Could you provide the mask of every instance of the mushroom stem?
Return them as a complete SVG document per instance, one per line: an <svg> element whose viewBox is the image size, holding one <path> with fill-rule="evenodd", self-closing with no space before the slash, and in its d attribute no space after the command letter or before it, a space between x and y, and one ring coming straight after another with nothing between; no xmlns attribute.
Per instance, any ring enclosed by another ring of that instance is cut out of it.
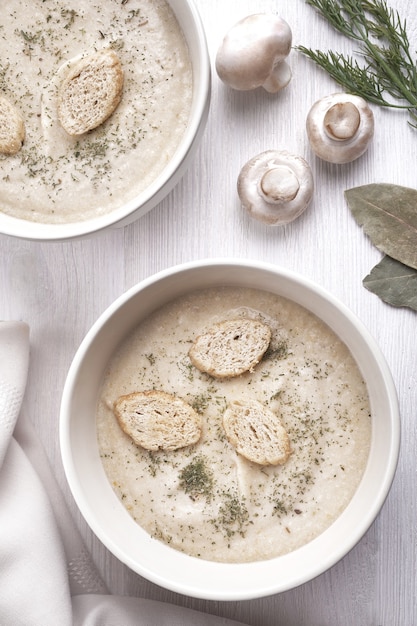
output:
<svg viewBox="0 0 417 626"><path fill-rule="evenodd" d="M325 115L323 123L324 125L325 131L329 138L339 141L343 141L354 137L360 125L360 114L357 107L351 102L338 102L329 108Z"/></svg>
<svg viewBox="0 0 417 626"><path fill-rule="evenodd" d="M254 218L267 224L287 224L300 216L310 203L314 189L314 183L311 170L307 162L301 157L285 151L268 150L253 157L242 167L237 180L237 190L243 208Z"/></svg>
<svg viewBox="0 0 417 626"><path fill-rule="evenodd" d="M340 164L352 162L365 153L374 133L374 119L372 111L367 102L362 98L353 94L341 93L335 93L324 97L315 102L307 115L306 128L309 142L312 149L318 157L328 162Z"/></svg>
<svg viewBox="0 0 417 626"><path fill-rule="evenodd" d="M271 73L266 80L262 85L265 90L270 93L275 93L287 86L291 80L292 74L291 69L289 65L286 61L281 61L275 65Z"/></svg>
<svg viewBox="0 0 417 626"><path fill-rule="evenodd" d="M278 204L287 202L295 198L299 190L299 182L297 176L288 166L280 165L267 170L263 175L259 184L259 193L269 204Z"/></svg>

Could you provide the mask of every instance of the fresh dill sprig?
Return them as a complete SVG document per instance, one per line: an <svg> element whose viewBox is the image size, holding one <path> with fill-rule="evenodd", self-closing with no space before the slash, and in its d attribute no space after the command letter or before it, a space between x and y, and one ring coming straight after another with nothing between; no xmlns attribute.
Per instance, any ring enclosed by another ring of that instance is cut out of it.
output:
<svg viewBox="0 0 417 626"><path fill-rule="evenodd" d="M334 28L347 37L357 42L359 46L358 53L365 62L361 66L355 58L331 51L324 52L301 46L296 48L329 74L335 81L350 93L361 96L367 101L381 106L406 109L411 119L410 124L417 129L417 70L416 61L412 58L405 20L401 20L398 12L390 8L384 0L306 0L306 3L317 9L321 14Z"/></svg>

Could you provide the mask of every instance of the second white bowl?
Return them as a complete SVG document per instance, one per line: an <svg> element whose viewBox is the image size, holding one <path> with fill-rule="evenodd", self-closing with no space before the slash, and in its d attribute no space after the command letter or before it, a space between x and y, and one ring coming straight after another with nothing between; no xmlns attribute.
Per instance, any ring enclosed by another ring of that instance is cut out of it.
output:
<svg viewBox="0 0 417 626"><path fill-rule="evenodd" d="M395 472L398 457L400 429L397 397L391 375L381 351L362 323L340 302L320 287L287 270L258 262L219 259L191 263L169 269L145 280L122 296L103 313L88 333L77 352L69 371L62 398L60 436L63 463L68 482L78 507L93 531L114 555L134 571L160 586L186 595L213 600L241 600L264 596L289 590L319 575L345 556L361 538L378 515L390 488ZM261 289L287 298L303 306L324 321L345 343L359 366L368 389L372 415L372 439L368 462L361 482L348 506L330 527L311 542L283 556L257 562L233 564L212 562L188 556L154 539L131 518L115 494L105 474L98 451L95 414L99 391L108 362L121 343L136 326L155 310L181 295L196 289L226 285Z"/></svg>

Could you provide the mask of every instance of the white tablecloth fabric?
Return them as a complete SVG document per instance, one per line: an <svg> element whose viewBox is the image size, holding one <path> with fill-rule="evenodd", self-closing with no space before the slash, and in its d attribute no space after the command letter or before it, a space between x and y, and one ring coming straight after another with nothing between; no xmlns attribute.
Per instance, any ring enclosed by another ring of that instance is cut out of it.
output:
<svg viewBox="0 0 417 626"><path fill-rule="evenodd" d="M138 598L117 597L109 594L86 549L74 524L29 417L20 412L29 368L29 327L23 322L0 322L0 626L223 626L238 626L236 622L164 603Z"/></svg>

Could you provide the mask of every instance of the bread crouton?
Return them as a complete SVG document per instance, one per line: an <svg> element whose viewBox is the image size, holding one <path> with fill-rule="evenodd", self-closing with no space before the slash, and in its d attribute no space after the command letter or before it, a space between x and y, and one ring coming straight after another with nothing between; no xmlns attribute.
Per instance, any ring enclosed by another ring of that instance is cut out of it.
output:
<svg viewBox="0 0 417 626"><path fill-rule="evenodd" d="M25 136L25 127L23 119L16 107L7 99L3 96L0 95L0 153L6 155L14 155L21 149Z"/></svg>
<svg viewBox="0 0 417 626"><path fill-rule="evenodd" d="M189 351L189 356L194 366L201 371L207 373L216 378L231 378L248 371L252 371L262 358L269 345L271 338L271 331L269 326L257 320L240 318L223 321L215 324L205 333L197 337Z"/></svg>
<svg viewBox="0 0 417 626"><path fill-rule="evenodd" d="M114 404L114 412L123 431L132 438L135 443L148 450L162 450L171 451L194 444L200 439L202 431L202 420L198 413L186 402L178 397L159 390L140 391L119 397Z"/></svg>
<svg viewBox="0 0 417 626"><path fill-rule="evenodd" d="M112 49L103 49L78 61L70 70L60 85L58 91L58 116L63 127L69 135L81 135L97 127L107 120L117 107L121 99L124 79L121 63L117 54Z"/></svg>
<svg viewBox="0 0 417 626"><path fill-rule="evenodd" d="M289 437L278 416L263 404L255 400L245 402L233 401L226 410L223 417L223 425L229 442L236 448L237 452L249 460L260 465L280 465L285 463L290 455L291 449Z"/></svg>

